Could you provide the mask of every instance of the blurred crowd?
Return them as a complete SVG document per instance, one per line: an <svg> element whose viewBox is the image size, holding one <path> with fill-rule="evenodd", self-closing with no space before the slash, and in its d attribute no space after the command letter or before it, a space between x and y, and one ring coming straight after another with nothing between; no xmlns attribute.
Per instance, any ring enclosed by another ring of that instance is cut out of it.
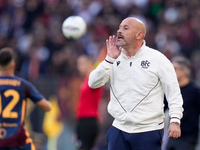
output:
<svg viewBox="0 0 200 150"><path fill-rule="evenodd" d="M108 36L116 33L119 24L122 19L129 16L134 16L144 21L147 28L147 35L146 37L147 45L157 49L165 54L170 60L175 55L184 55L192 60L194 74L194 78L197 79L199 75L199 66L198 62L200 58L200 19L200 0L145 0L87 0L37 0L0 0L0 47L9 46L15 49L18 54L18 62L17 71L23 76L27 78L36 78L40 75L59 74L59 75L70 76L76 73L76 69L74 66L77 56L83 53L87 53L97 59L100 49L105 46L105 41ZM87 23L87 34L79 40L71 40L64 37L61 30L62 23L67 17L73 15L78 15L84 18Z"/></svg>
<svg viewBox="0 0 200 150"><path fill-rule="evenodd" d="M200 10L200 0L111 0L0 0L0 48L7 46L11 47L17 52L17 64L16 73L25 78L33 81L43 76L50 82L57 79L47 78L50 76L57 76L61 80L59 83L59 94L58 98L61 99L61 103L65 103L64 99L67 97L76 99L77 88L80 83L77 77L76 59L82 54L88 54L97 60L102 49L105 48L105 40L111 35L115 34L122 19L126 17L133 16L142 20L145 24L147 29L147 33L145 38L147 45L160 51L166 55L170 59L178 55L182 55L190 59L192 63L192 78L200 87ZM65 38L62 33L62 24L65 19L73 15L80 15L87 23L87 33L81 39L75 40ZM62 114L69 114L65 108L61 108ZM68 78L76 80L70 80L70 85ZM50 86L44 89L53 88ZM69 85L66 89L65 85ZM62 107L66 105L59 105Z"/></svg>

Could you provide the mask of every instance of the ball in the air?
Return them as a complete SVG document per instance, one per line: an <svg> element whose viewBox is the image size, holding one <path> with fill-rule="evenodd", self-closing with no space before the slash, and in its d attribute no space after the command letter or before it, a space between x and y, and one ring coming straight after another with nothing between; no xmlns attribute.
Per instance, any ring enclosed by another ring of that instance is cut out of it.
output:
<svg viewBox="0 0 200 150"><path fill-rule="evenodd" d="M69 39L78 39L82 37L86 32L87 28L87 25L85 21L79 16L71 16L67 18L66 18L63 23L62 26L62 31L65 37Z"/></svg>

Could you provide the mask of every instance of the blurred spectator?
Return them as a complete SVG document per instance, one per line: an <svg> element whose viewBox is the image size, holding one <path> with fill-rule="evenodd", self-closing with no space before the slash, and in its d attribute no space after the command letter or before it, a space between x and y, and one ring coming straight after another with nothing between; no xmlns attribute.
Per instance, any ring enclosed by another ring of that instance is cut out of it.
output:
<svg viewBox="0 0 200 150"><path fill-rule="evenodd" d="M183 104L184 111L183 113L183 117L181 121L181 137L177 139L174 139L170 138L167 145L167 150L195 150L198 141L199 125L200 104L200 92L199 90L194 83L190 80L191 74L191 70L190 61L183 57L179 57L172 58L172 62L176 72L180 88L181 88L181 95L182 93L184 103Z"/></svg>

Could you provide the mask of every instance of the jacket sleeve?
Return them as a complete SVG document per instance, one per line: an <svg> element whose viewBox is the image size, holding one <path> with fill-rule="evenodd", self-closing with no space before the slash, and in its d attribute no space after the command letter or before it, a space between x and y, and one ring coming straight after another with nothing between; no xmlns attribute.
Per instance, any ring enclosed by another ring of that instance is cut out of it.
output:
<svg viewBox="0 0 200 150"><path fill-rule="evenodd" d="M95 70L94 70L90 73L89 78L88 84L90 88L94 88L92 89L98 88L104 85L110 80L110 70L115 60L116 59L113 59L108 56L106 56L105 60L100 63Z"/></svg>
<svg viewBox="0 0 200 150"><path fill-rule="evenodd" d="M183 102L182 96L181 94L179 85L175 71L173 66L171 62L163 55L164 56L160 57L160 63L157 65L159 66L158 68L159 76L168 104L169 109L170 123L173 122L178 122L180 125L180 119L182 118L183 114L183 106L182 108Z"/></svg>

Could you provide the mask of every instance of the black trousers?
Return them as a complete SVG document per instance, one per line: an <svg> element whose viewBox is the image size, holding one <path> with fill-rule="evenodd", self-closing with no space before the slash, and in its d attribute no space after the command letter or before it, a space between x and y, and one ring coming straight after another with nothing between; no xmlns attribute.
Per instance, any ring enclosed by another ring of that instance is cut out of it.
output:
<svg viewBox="0 0 200 150"><path fill-rule="evenodd" d="M177 139L170 138L167 145L167 150L195 150L195 148L197 144L198 140L197 142L197 138L193 138L187 137L189 138L183 138L181 137Z"/></svg>
<svg viewBox="0 0 200 150"><path fill-rule="evenodd" d="M94 145L98 135L99 129L98 120L95 118L84 118L79 120L78 120L76 129L77 137L79 148L79 149L84 150L91 150Z"/></svg>

